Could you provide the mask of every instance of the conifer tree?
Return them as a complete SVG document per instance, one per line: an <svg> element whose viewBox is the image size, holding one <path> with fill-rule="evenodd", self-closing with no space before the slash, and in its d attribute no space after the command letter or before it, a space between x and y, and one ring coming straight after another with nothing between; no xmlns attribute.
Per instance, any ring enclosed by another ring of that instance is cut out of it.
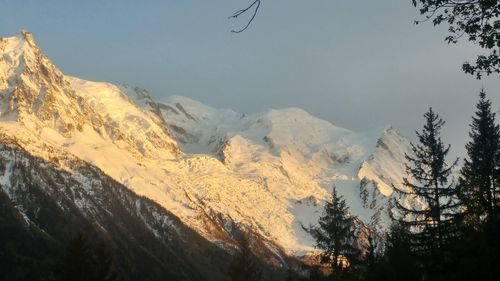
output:
<svg viewBox="0 0 500 281"><path fill-rule="evenodd" d="M56 269L55 275L57 281L121 281L122 279L115 270L114 266L113 257L105 245L103 244L92 245L84 235L80 233L70 241L64 259Z"/></svg>
<svg viewBox="0 0 500 281"><path fill-rule="evenodd" d="M445 146L440 136L440 130L445 123L431 108L424 115L426 122L421 132L416 131L419 144L411 144L412 150L412 155L406 155L407 162L406 167L408 177L404 178L403 182L404 188L396 188L397 192L404 198L409 196L415 203L416 199L424 204L421 208L406 205L396 199L396 207L400 214L395 218L410 230L411 236L410 242L412 251L420 256L422 263L431 271L441 272L444 266L446 245L456 235L455 226L457 209L459 206L456 186L450 178L453 168L457 165L457 160L451 164L447 164L446 157L449 152L450 146Z"/></svg>
<svg viewBox="0 0 500 281"><path fill-rule="evenodd" d="M416 281L420 280L420 275L417 268L416 258L411 248L411 234L408 228L408 226L396 221L392 224L386 239L386 248L384 254L385 267L381 274L379 271L379 280L394 281L404 280L407 281Z"/></svg>
<svg viewBox="0 0 500 281"><path fill-rule="evenodd" d="M262 272L258 265L256 260L250 248L248 239L243 236L240 241L240 251L234 258L232 262L229 267L228 274L231 281L257 281L261 280L262 276Z"/></svg>
<svg viewBox="0 0 500 281"><path fill-rule="evenodd" d="M322 216L319 220L319 227L312 228L312 234L316 241L316 247L322 250L322 262L330 264L332 269L332 278L335 280L341 280L346 277L350 273L352 266L356 263L359 256L359 250L354 246L356 238L355 233L355 226L353 218L348 214L349 210L343 197L338 195L334 185L332 192L332 200L326 203Z"/></svg>
<svg viewBox="0 0 500 281"><path fill-rule="evenodd" d="M498 213L499 208L500 184L500 128L495 122L495 114L491 108L491 101L486 98L486 93L482 90L479 96L479 101L476 106L477 110L472 119L471 130L469 134L471 139L466 145L467 154L468 158L464 160L464 164L461 170L460 185L460 191L461 198L465 205L466 210L465 214L466 223L475 228L479 227L483 221L488 221L495 218Z"/></svg>
<svg viewBox="0 0 500 281"><path fill-rule="evenodd" d="M460 196L464 204L463 220L461 226L461 236L454 248L457 256L463 257L457 263L460 280L497 280L500 270L497 264L500 257L500 243L498 239L500 235L499 207L500 181L500 128L495 122L495 114L491 109L491 102L486 97L483 89L479 96L479 100L476 106L477 110L473 118L469 135L471 139L466 146L468 158L464 162L460 178Z"/></svg>
<svg viewBox="0 0 500 281"><path fill-rule="evenodd" d="M377 280L378 276L377 275L378 265L379 263L378 258L379 258L376 251L378 242L377 241L377 237L375 237L375 234L370 232L368 235L367 239L366 254L364 258L364 280L366 281Z"/></svg>

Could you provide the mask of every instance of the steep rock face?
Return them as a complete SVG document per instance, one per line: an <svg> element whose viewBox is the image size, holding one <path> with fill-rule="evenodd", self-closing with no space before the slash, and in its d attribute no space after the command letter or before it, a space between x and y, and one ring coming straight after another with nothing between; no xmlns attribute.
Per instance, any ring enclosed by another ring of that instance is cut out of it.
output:
<svg viewBox="0 0 500 281"><path fill-rule="evenodd" d="M60 77L60 85L36 78L43 70L30 65L29 69L37 69L28 72L25 63L25 57L49 66L50 62L39 52L28 32L24 32L22 37L5 38L1 40L4 45L2 56L8 63L2 64L1 78L8 82L2 90L3 106L7 109L11 101L18 102L15 95L18 88L27 87L22 93L29 98L23 99L24 106L12 106L10 110L2 111L3 115L0 124L3 134L12 139L33 156L41 158L70 173L76 168L68 165L59 158L52 157L50 153L58 153L71 157L77 157L88 163L97 167L105 173L137 194L146 197L177 215L183 222L219 247L228 251L235 247L234 237L242 231L254 239L255 251L266 257L267 262L280 266L284 266L284 258L281 252L268 237L260 235L252 228L230 219L223 202L218 199L217 203L224 211L216 210L206 207L203 199L210 191L215 190L214 198L220 198L220 191L226 196L232 192L227 189L212 189L220 182L230 183L236 186L245 178L226 173L227 169L218 161L210 157L194 157L182 155L174 141L169 135L163 120L149 110L138 107L126 94L127 88L104 83L86 81L73 77L63 76L54 66L52 75ZM45 102L41 84L54 88L54 101L48 107L57 120L64 120L71 124L82 122L82 126L73 126L74 130L60 130L59 126L42 118L33 109L33 99ZM83 111L74 118L64 112L78 107L75 100L84 107L93 110ZM211 181L210 175L216 175L215 182ZM208 181L199 181L200 175ZM236 196L231 204L236 204ZM226 175L230 181L224 180ZM96 123L91 120L101 120Z"/></svg>
<svg viewBox="0 0 500 281"><path fill-rule="evenodd" d="M181 222L220 248L228 250L234 247L234 238L243 232L252 238L254 250L270 264L281 268L289 261L287 256L301 256L314 251L314 242L308 231L309 226L316 223L333 184L337 185L339 193L345 196L353 214L366 224L373 221L382 228L387 226L387 219L377 219L387 206L392 184L399 184L402 176L401 167L408 142L393 129L362 133L353 132L317 118L300 109L295 108L272 110L259 114L242 114L229 110L218 110L183 97L169 97L162 103L155 102L145 90L127 86L116 86L108 83L92 82L62 75L40 52L29 34L25 32L22 38L7 38L0 41L3 47L0 64L1 128L4 135L12 139L29 154L42 159L72 175L77 167L68 164L63 157L52 157L53 154L75 157L87 164L94 166L120 184L178 217ZM46 100L46 89L50 88L52 99Z"/></svg>
<svg viewBox="0 0 500 281"><path fill-rule="evenodd" d="M127 149L144 157L156 159L160 158L167 159L178 157L181 153L175 141L170 137L168 129L163 125L163 121L153 114L138 107L126 94L120 87L108 83L87 81L73 77L65 76L66 79L77 96L97 112L104 121L104 126L105 132L100 134L110 138L114 143L120 147L129 148Z"/></svg>
<svg viewBox="0 0 500 281"><path fill-rule="evenodd" d="M15 120L29 126L50 126L65 136L69 136L76 130L81 131L86 120L92 127L98 127L102 125L102 121L94 111L83 102L79 100L62 74L41 52L31 34L26 31L22 31L22 38L6 38L0 39L0 49L3 53L0 57L0 95L2 100L1 117L5 120ZM55 108L65 109L61 112L53 109ZM95 118L88 120L87 116L94 116Z"/></svg>
<svg viewBox="0 0 500 281"><path fill-rule="evenodd" d="M73 78L64 76L42 53L37 46L33 37L28 31L22 31L22 37L0 38L0 119L7 121L17 121L39 134L48 127L65 138L75 137L87 130L92 130L100 134L102 138L109 138L115 143L120 142L139 155L151 156L155 150L161 149L165 158L168 154L176 158L180 153L177 146L163 126L159 125L160 121L153 116L147 114L130 103L122 102L125 108L108 108L102 105L107 101L103 95L114 95L115 102L127 99L125 94L121 93L117 87L102 83L101 92L92 92L97 87L91 82L86 82ZM135 134L135 128L140 127L150 127L145 136ZM88 93L103 96L103 99L97 99ZM122 114L120 120L111 114ZM126 120L127 126L123 125Z"/></svg>
<svg viewBox="0 0 500 281"><path fill-rule="evenodd" d="M257 114L240 114L230 110L218 110L187 98L174 96L167 98L156 106L161 109L161 114L180 144L182 150L193 153L201 153L218 158L229 169L238 175L242 175L259 183L261 190L269 191L274 197L273 207L283 206L281 218L274 218L279 221L289 215L292 220L284 223L293 233L286 239L281 239L280 244L298 254L314 250L310 246L314 244L307 230L311 224L315 224L322 210L323 202L329 198L329 192L334 184L338 187L338 192L345 196L352 213L357 216L366 224L382 230L386 229L390 222L387 212L393 186L401 184L404 173L405 154L410 152L409 142L392 128L376 129L371 132L359 133L342 128L315 117L300 109L294 108L275 110ZM286 232L275 230L282 237L287 237ZM260 206L259 209L266 210L266 206ZM270 213L279 213L276 209Z"/></svg>
<svg viewBox="0 0 500 281"><path fill-rule="evenodd" d="M104 174L98 169L72 156L55 150L47 153L48 160L33 156L22 148L20 144L2 131L0 146L0 199L3 208L1 221L0 236L4 242L13 244L18 254L29 258L18 260L13 256L5 262L18 269L31 258L47 262L51 258L61 256L68 241L78 232L99 237L110 245L121 274L131 280L222 280L230 257L228 253L201 237L183 224L177 217L146 198L140 197ZM8 280L15 268L5 268L0 271L0 278ZM45 270L51 269L55 260L40 269ZM48 277L48 272L40 271L41 277ZM30 280L39 280L38 276L32 276ZM36 268L30 264L29 269ZM44 250L39 253L35 249Z"/></svg>
<svg viewBox="0 0 500 281"><path fill-rule="evenodd" d="M371 225L380 230L386 230L390 223L389 211L390 213L390 200L394 194L394 187L401 187L406 170L405 165L405 154L409 154L411 150L410 142L399 134L394 128L389 127L377 141L376 147L374 153L361 163L357 178L361 179L360 194L364 207L372 210L372 216L370 220ZM419 206L420 202L407 202L415 206Z"/></svg>

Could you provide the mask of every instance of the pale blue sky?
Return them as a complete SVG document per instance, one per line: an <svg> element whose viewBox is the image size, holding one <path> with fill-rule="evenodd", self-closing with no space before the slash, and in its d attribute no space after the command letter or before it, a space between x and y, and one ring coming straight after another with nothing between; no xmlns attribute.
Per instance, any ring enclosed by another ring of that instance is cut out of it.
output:
<svg viewBox="0 0 500 281"><path fill-rule="evenodd" d="M67 74L87 79L137 85L147 89L157 98L170 95L184 95L216 107L230 108L243 112L255 112L267 109L293 106L303 108L311 113L341 126L356 130L363 130L391 124L409 137L413 137L413 131L422 127L422 115L431 104L448 123L445 129L445 141L452 143L457 154L462 152L477 94L483 85L495 102L495 107L500 107L500 76L478 81L460 71L463 60L474 58L475 48L469 44L449 45L443 42L445 28L434 28L431 23L415 26L412 21L419 16L409 0L262 0L261 10L252 26L243 34L232 34L229 30L245 25L244 21L227 20L229 15L248 4L251 0L184 0L142 1L0 0L0 37L17 35L22 27L32 32L46 55Z"/></svg>

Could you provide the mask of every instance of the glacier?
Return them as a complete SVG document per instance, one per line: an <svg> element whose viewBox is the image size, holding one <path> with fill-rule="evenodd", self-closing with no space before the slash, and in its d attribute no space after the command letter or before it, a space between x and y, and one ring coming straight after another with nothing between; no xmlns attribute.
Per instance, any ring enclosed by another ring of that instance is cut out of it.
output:
<svg viewBox="0 0 500 281"><path fill-rule="evenodd" d="M135 193L154 202L176 216L186 225L219 247L230 248L235 245L234 239L238 233L243 232L256 239L277 256L303 257L315 252L314 241L307 229L316 223L333 186L345 197L351 212L365 224L375 229L386 230L390 222L388 214L394 186L399 186L405 174L405 154L410 152L410 142L391 127L375 128L366 132L355 132L318 118L299 108L271 109L260 113L242 114L229 109L217 109L185 97L171 96L156 101L146 90L131 86L89 81L63 74L39 49L31 33L23 30L19 36L0 38L0 133L15 139L29 153L50 162L69 173L75 168L50 157L54 151L75 157L100 169L107 175ZM5 175L0 181L2 188L9 188Z"/></svg>

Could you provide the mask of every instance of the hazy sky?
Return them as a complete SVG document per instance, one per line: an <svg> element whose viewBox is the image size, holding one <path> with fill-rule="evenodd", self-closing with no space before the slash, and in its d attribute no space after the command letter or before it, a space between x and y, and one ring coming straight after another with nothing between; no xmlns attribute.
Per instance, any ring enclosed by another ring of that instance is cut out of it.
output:
<svg viewBox="0 0 500 281"><path fill-rule="evenodd" d="M423 123L422 115L431 104L448 123L444 131L445 141L453 144L454 154L462 153L478 92L483 85L498 109L500 106L500 75L479 81L461 72L461 64L468 59L474 59L476 49L470 44L450 45L444 44L445 28L434 28L431 23L415 26L413 20L420 18L409 0L262 0L261 10L252 26L242 34L232 34L229 30L245 25L244 20L228 20L229 15L248 4L251 0L184 0L140 1L0 0L0 37L17 35L22 27L33 33L43 51L64 73L87 79L136 85L148 89L155 98L171 95L184 95L215 107L231 108L241 112L258 112L269 108L300 107L335 124L355 130L362 130L391 124L409 138Z"/></svg>

